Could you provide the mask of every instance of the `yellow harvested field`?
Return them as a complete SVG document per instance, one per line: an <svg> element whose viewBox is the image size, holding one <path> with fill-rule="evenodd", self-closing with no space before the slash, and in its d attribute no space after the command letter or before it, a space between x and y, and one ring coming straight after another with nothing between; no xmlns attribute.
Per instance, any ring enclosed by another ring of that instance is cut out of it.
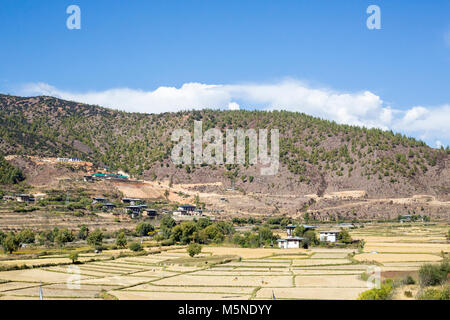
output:
<svg viewBox="0 0 450 320"><path fill-rule="evenodd" d="M354 288L367 287L366 281L361 280L359 275L334 275L323 277L325 276L314 276L295 276L295 285L298 287L332 287L343 288L350 287Z"/></svg>
<svg viewBox="0 0 450 320"><path fill-rule="evenodd" d="M402 254L386 254L378 253L380 254L370 253L359 254L354 257L357 261L375 261L380 263L389 262L429 262L427 261L433 262L443 260L440 256L428 254L408 254L410 253Z"/></svg>
<svg viewBox="0 0 450 320"><path fill-rule="evenodd" d="M324 276L331 275L338 275L343 274L341 275L350 274L356 274L360 275L362 271L360 270L340 270L324 269L320 270L314 269L293 269L292 272L296 275L326 275Z"/></svg>
<svg viewBox="0 0 450 320"><path fill-rule="evenodd" d="M30 287L38 286L39 285L38 283L24 282L9 282L5 283L1 283L0 286L0 292L4 292L12 290L25 288Z"/></svg>
<svg viewBox="0 0 450 320"><path fill-rule="evenodd" d="M22 266L24 265L29 266L42 266L54 264L68 264L72 261L68 258L41 258L39 259L24 259L10 260L0 261L0 266L15 266L13 265ZM78 259L80 260L78 261L87 261L91 259L93 259L89 257L82 257ZM105 259L108 257L100 257L97 259Z"/></svg>
<svg viewBox="0 0 450 320"><path fill-rule="evenodd" d="M294 259L306 259L310 257L306 255L278 255L276 256L268 257L271 259L285 259L289 260Z"/></svg>
<svg viewBox="0 0 450 320"><path fill-rule="evenodd" d="M253 270L243 270L239 269L222 271L213 269L197 271L192 273L192 275L196 275L219 276L225 276L229 275L234 276L249 276L253 275L258 276L271 275L273 276L288 275L288 276L292 274L287 268L282 271L276 271L265 269L258 268Z"/></svg>
<svg viewBox="0 0 450 320"><path fill-rule="evenodd" d="M112 291L107 292L120 300L182 300L187 298L187 297L191 300L248 300L250 297L250 295L242 295L229 293L229 294L198 293L192 293L187 294L183 292L178 293L170 292L144 292L122 291Z"/></svg>
<svg viewBox="0 0 450 320"><path fill-rule="evenodd" d="M450 252L450 245L446 244L432 243L389 243L381 242L379 243L375 242L365 246L364 251L367 252L377 251L383 253L385 252L390 253L439 253L442 251L446 252Z"/></svg>
<svg viewBox="0 0 450 320"><path fill-rule="evenodd" d="M314 253L311 257L311 259L343 259L347 258L348 254L349 253L331 253L317 252L319 253Z"/></svg>
<svg viewBox="0 0 450 320"><path fill-rule="evenodd" d="M171 276L179 274L180 273L165 270L159 269L155 269L155 271L151 270L144 271L132 274L131 276L143 277L158 278L162 278Z"/></svg>
<svg viewBox="0 0 450 320"><path fill-rule="evenodd" d="M276 249L254 248L246 248L224 247L205 247L202 252L209 252L215 255L237 255L245 259L255 259L269 257L275 254L286 253L298 254L301 253L305 253L309 252L305 249L290 249L284 250Z"/></svg>
<svg viewBox="0 0 450 320"><path fill-rule="evenodd" d="M144 284L136 286L129 288L123 290L126 291L136 291L165 292L187 292L210 293L220 293L247 294L251 294L255 287L222 287L218 286L210 287L195 287L195 288L187 286L158 286L150 284Z"/></svg>
<svg viewBox="0 0 450 320"><path fill-rule="evenodd" d="M369 265L359 264L349 264L347 265L342 265L322 266L311 266L313 267L301 266L294 267L291 269L296 270L366 270L368 266Z"/></svg>
<svg viewBox="0 0 450 320"><path fill-rule="evenodd" d="M56 272L47 271L42 269L27 269L23 270L19 270L0 272L0 280L18 281L33 282L54 283L64 283L73 278L73 274L67 274ZM88 279L93 278L82 275L80 275L81 279Z"/></svg>
<svg viewBox="0 0 450 320"><path fill-rule="evenodd" d="M94 298L98 297L100 290L83 290L83 288L80 289L68 288L63 289L59 288L53 289L55 288L50 288L46 286L43 286L42 289L44 297L49 298L47 297L58 298ZM39 287L34 287L32 288L28 288L16 290L12 292L8 292L9 295L20 296L35 297L39 297Z"/></svg>
<svg viewBox="0 0 450 320"><path fill-rule="evenodd" d="M382 266L389 267L412 267L417 269L425 263L423 262L387 262L382 264L384 265ZM439 264L439 262L425 262L428 264Z"/></svg>
<svg viewBox="0 0 450 320"><path fill-rule="evenodd" d="M309 259L305 260L294 260L292 265L295 266L311 266L330 265L338 265L349 264L351 260L345 259Z"/></svg>
<svg viewBox="0 0 450 320"><path fill-rule="evenodd" d="M237 286L235 287L244 286L261 286L284 287L292 286L292 276L221 276L217 277L211 276L196 276L185 274L180 275L155 281L153 283L157 285L178 285L182 283L185 286Z"/></svg>
<svg viewBox="0 0 450 320"><path fill-rule="evenodd" d="M102 285L109 285L128 286L149 282L147 281L154 280L147 277L130 276L126 276L120 275L118 276L110 276L102 278L92 279L81 280L81 284Z"/></svg>
<svg viewBox="0 0 450 320"><path fill-rule="evenodd" d="M290 263L280 263L277 261L271 261L263 263L259 262L248 262L244 261L240 262L232 262L226 265L241 268L249 268L253 269L258 268L276 268L274 267L281 268L285 268L289 267Z"/></svg>
<svg viewBox="0 0 450 320"><path fill-rule="evenodd" d="M272 291L276 299L330 299L349 300L353 300L357 298L359 294L368 288L273 288L275 289L267 288L261 288L257 293L256 298L259 299L266 299L264 300L272 299Z"/></svg>
<svg viewBox="0 0 450 320"><path fill-rule="evenodd" d="M86 276L94 278L97 277L101 277L105 276L105 272L97 272L89 270L81 269L80 267L80 274ZM67 266L54 266L56 267L51 267L43 268L42 270L50 271L54 272L65 273L70 274L71 273Z"/></svg>
<svg viewBox="0 0 450 320"><path fill-rule="evenodd" d="M193 258L188 257L185 247L163 247L163 251L159 253L160 248L152 248L153 254L124 257L117 256L121 251L130 253L128 249L109 251L96 255L90 253L81 255L82 259L99 258L103 260L81 263L74 270L70 265L42 266L42 264L68 262L67 256L62 254L50 255L37 259L7 260L11 256L3 255L0 265L11 266L20 262L37 267L30 269L0 272L0 299L38 299L41 281L45 299L101 299L103 290L120 299L156 300L161 299L197 299L204 300L227 299L271 299L273 293L277 299L356 299L360 293L368 289L367 282L361 279L362 272L371 272L376 264L382 272L388 271L393 273L405 271L414 273L425 263L439 264L441 251L449 252L450 246L443 238L448 229L448 224L417 224L408 227L385 223L381 224L368 224L363 228L349 230L353 238L361 237L366 241L364 249L331 247L313 247L308 249L244 248L203 246L201 254ZM80 288L68 288L67 283L76 285L74 271L80 270ZM241 257L240 261L223 262L224 256L234 255ZM396 294L399 299L405 296Z"/></svg>

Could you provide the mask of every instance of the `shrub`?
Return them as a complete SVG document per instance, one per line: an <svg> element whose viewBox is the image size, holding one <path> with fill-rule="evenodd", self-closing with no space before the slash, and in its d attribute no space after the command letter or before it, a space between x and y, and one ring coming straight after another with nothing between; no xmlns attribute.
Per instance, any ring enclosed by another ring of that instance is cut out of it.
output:
<svg viewBox="0 0 450 320"><path fill-rule="evenodd" d="M8 253L12 254L12 252L17 250L19 246L19 241L15 235L14 233L10 232L4 239L2 242L2 246L3 246L5 252L10 252Z"/></svg>
<svg viewBox="0 0 450 320"><path fill-rule="evenodd" d="M412 276L408 275L403 281L404 284L407 285L412 285L416 283L416 282Z"/></svg>
<svg viewBox="0 0 450 320"><path fill-rule="evenodd" d="M74 264L78 261L79 256L77 252L76 251L72 251L69 256L69 260L70 258Z"/></svg>
<svg viewBox="0 0 450 320"><path fill-rule="evenodd" d="M195 255L200 254L202 249L201 245L200 245L196 243L192 243L188 245L187 251L190 257L194 257Z"/></svg>
<svg viewBox="0 0 450 320"><path fill-rule="evenodd" d="M175 244L175 242L173 238L168 239L164 240L161 243L162 246L170 246Z"/></svg>
<svg viewBox="0 0 450 320"><path fill-rule="evenodd" d="M450 300L450 285L447 285L440 289L436 288L430 288L426 289L420 294L419 295L418 299L423 300Z"/></svg>
<svg viewBox="0 0 450 320"><path fill-rule="evenodd" d="M413 297L412 296L412 292L410 291L404 291L404 295L409 298Z"/></svg>
<svg viewBox="0 0 450 320"><path fill-rule="evenodd" d="M136 233L140 236L148 236L150 232L154 231L154 228L150 223L142 222L136 226Z"/></svg>
<svg viewBox="0 0 450 320"><path fill-rule="evenodd" d="M365 291L359 294L358 299L359 300L388 300L391 296L394 288L392 279L386 279L381 285L380 289L375 288Z"/></svg>
<svg viewBox="0 0 450 320"><path fill-rule="evenodd" d="M446 281L450 270L450 267L448 261L443 261L440 265L436 265L426 264L422 265L419 271L419 280L421 286L434 286L439 285Z"/></svg>
<svg viewBox="0 0 450 320"><path fill-rule="evenodd" d="M74 239L74 237L72 233L67 229L61 229L56 235L54 239L54 240L58 245L62 247L63 246L68 242L72 242Z"/></svg>
<svg viewBox="0 0 450 320"><path fill-rule="evenodd" d="M17 236L19 242L23 244L29 244L34 243L35 239L35 235L33 231L29 229L25 229L21 231L20 231L18 235Z"/></svg>
<svg viewBox="0 0 450 320"><path fill-rule="evenodd" d="M143 249L142 245L140 243L136 242L132 242L131 244L130 242L129 248L130 250L135 252L142 251Z"/></svg>
<svg viewBox="0 0 450 320"><path fill-rule="evenodd" d="M103 240L103 233L98 229L96 229L96 230L88 235L87 239L87 243L92 246L96 248L98 248L102 246Z"/></svg>
<svg viewBox="0 0 450 320"><path fill-rule="evenodd" d="M78 238L84 240L86 240L89 234L89 230L87 226L85 225L81 225L78 235Z"/></svg>
<svg viewBox="0 0 450 320"><path fill-rule="evenodd" d="M127 240L124 232L120 232L116 239L116 244L118 247L125 248L127 244Z"/></svg>

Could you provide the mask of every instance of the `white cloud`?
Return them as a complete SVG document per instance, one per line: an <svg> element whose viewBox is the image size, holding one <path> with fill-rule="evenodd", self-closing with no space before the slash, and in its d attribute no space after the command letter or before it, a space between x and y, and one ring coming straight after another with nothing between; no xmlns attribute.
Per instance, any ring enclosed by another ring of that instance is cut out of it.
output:
<svg viewBox="0 0 450 320"><path fill-rule="evenodd" d="M240 108L239 104L238 104L234 102L230 102L228 105L228 109L231 110L240 110Z"/></svg>
<svg viewBox="0 0 450 320"><path fill-rule="evenodd" d="M385 129L390 129L420 138L430 143L438 139L445 144L450 144L449 132L450 114L450 106L446 105L434 107L415 106L407 110L393 109L384 103L379 96L369 91L357 92L338 92L330 89L320 88L312 88L299 81L293 80L287 80L281 82L266 84L251 84L213 85L197 83L186 83L179 88L171 87L160 87L153 91L147 91L124 88L79 93L60 90L50 85L43 83L27 84L22 91L20 95L47 95L80 102L94 104L132 112L155 113L193 109L211 108L235 110L241 109L237 101L252 108L271 110L287 110L305 113L341 123Z"/></svg>
<svg viewBox="0 0 450 320"><path fill-rule="evenodd" d="M441 148L441 146L443 146L441 142L442 141L437 140L436 143L436 148Z"/></svg>

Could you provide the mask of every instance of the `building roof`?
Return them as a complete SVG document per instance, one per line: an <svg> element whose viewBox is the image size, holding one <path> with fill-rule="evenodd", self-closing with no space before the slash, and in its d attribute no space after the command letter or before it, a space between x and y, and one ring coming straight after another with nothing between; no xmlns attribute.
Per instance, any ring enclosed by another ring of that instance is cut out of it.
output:
<svg viewBox="0 0 450 320"><path fill-rule="evenodd" d="M184 205L180 205L179 207L184 208L192 208L195 207L193 208L197 207L195 205L187 204L182 204Z"/></svg>
<svg viewBox="0 0 450 320"><path fill-rule="evenodd" d="M318 227L310 225L302 224L303 228L308 229L314 229ZM285 227L287 228L295 228L298 226L295 224L290 224Z"/></svg>
<svg viewBox="0 0 450 320"><path fill-rule="evenodd" d="M280 239L276 240L279 242L294 241L301 241L305 239L306 238L298 237L290 237L288 238Z"/></svg>
<svg viewBox="0 0 450 320"><path fill-rule="evenodd" d="M141 209L144 207L140 206L128 206L124 208L128 209Z"/></svg>
<svg viewBox="0 0 450 320"><path fill-rule="evenodd" d="M336 230L330 230L326 231L319 231L319 233L336 233L337 234L341 232L342 231Z"/></svg>

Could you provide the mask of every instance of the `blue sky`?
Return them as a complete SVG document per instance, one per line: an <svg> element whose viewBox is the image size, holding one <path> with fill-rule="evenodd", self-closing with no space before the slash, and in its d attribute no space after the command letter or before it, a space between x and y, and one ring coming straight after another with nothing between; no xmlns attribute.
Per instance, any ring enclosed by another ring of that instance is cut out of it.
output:
<svg viewBox="0 0 450 320"><path fill-rule="evenodd" d="M305 112L346 123L380 127L402 132L423 139L432 146L450 144L448 117L450 98L450 1L359 1L355 0L335 1L288 1L240 0L180 1L48 0L3 0L0 4L0 32L2 43L0 54L0 92L23 95L47 94L134 111L146 112L171 111L181 108L238 105L242 108L285 109ZM81 8L81 30L69 30L66 26L66 8L73 3ZM381 30L369 30L366 26L366 9L372 3L381 8Z"/></svg>

